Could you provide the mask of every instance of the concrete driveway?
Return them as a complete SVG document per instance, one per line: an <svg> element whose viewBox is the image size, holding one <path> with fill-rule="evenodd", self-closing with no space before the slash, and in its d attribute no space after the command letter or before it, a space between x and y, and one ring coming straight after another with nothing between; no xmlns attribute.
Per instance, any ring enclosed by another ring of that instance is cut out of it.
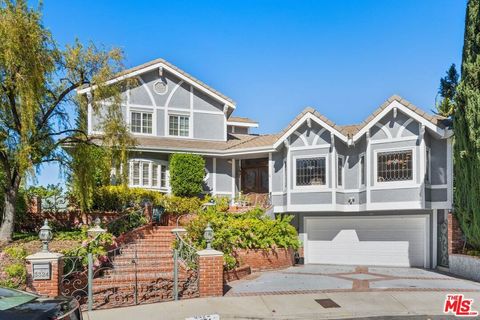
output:
<svg viewBox="0 0 480 320"><path fill-rule="evenodd" d="M377 267L322 265L303 265L277 271L263 272L251 275L249 278L229 283L230 289L226 296L242 296L261 295L336 292L413 291L435 291L458 292L480 292L480 283L459 279L432 271L414 268Z"/></svg>

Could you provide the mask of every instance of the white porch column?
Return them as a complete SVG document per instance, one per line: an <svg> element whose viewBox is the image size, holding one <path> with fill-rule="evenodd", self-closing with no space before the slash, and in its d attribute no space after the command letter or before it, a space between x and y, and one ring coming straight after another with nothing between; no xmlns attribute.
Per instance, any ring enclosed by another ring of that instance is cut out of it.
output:
<svg viewBox="0 0 480 320"><path fill-rule="evenodd" d="M421 188L421 204L422 208L425 208L425 183L426 161L426 152L425 137L424 139L425 133L425 126L421 124L419 126L419 130L420 134L419 137L420 141L419 146L419 157L420 167L418 171L420 176L419 175L419 179L417 179L417 183L419 183Z"/></svg>
<svg viewBox="0 0 480 320"><path fill-rule="evenodd" d="M212 160L212 194L215 195L216 195L216 179L217 173L216 175L217 168L216 163L216 159L215 156Z"/></svg>
<svg viewBox="0 0 480 320"><path fill-rule="evenodd" d="M332 192L332 206L335 207L336 205L336 186L337 176L336 155L335 141L335 137L333 133L332 132L330 136L331 142L331 153L330 151L331 159L331 168L327 168L327 172L329 171L331 174L331 178L330 180ZM328 186L328 182L327 180L327 184Z"/></svg>
<svg viewBox="0 0 480 320"><path fill-rule="evenodd" d="M232 191L231 189L232 195L232 203L234 202L235 194L236 194L235 189L236 171L235 173L236 168L235 164L235 160L236 159L232 158L232 186L231 184Z"/></svg>
<svg viewBox="0 0 480 320"><path fill-rule="evenodd" d="M273 190L273 184L272 180L273 176L273 165L272 154L270 151L269 156L268 165L268 169L269 187L269 193L272 194Z"/></svg>
<svg viewBox="0 0 480 320"><path fill-rule="evenodd" d="M366 208L368 211L371 201L371 196L370 192L371 182L371 169L374 165L374 160L371 156L371 150L370 135L370 131L369 129L366 133L366 144L367 142L365 157L364 161L365 161L366 176L365 178L366 186L365 184L366 192Z"/></svg>

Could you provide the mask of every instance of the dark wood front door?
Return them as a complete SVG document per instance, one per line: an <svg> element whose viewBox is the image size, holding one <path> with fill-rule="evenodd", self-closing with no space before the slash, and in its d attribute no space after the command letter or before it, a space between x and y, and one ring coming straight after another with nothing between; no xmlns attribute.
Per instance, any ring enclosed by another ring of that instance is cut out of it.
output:
<svg viewBox="0 0 480 320"><path fill-rule="evenodd" d="M242 181L242 189L241 187L243 193L268 193L269 182L268 181L268 162L262 159L258 159L261 161L256 162L249 160L245 161L245 163L242 163L241 175Z"/></svg>

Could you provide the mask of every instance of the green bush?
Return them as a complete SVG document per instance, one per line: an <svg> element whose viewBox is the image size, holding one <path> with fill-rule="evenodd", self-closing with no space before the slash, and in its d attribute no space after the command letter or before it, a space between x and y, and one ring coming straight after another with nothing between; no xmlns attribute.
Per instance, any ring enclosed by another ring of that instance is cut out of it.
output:
<svg viewBox="0 0 480 320"><path fill-rule="evenodd" d="M5 248L3 252L11 258L11 259L16 260L23 260L26 258L27 254L27 252L25 248L20 246L12 246Z"/></svg>
<svg viewBox="0 0 480 320"><path fill-rule="evenodd" d="M177 196L193 197L199 195L203 190L203 181L205 174L205 160L199 155L180 153L171 155L169 163L170 167L170 183L173 194Z"/></svg>
<svg viewBox="0 0 480 320"><path fill-rule="evenodd" d="M6 255L6 259L4 263L4 271L6 278L0 280L0 286L12 288L22 288L26 283L26 264L25 259L27 255L26 249L17 245L16 245L5 248L2 253Z"/></svg>
<svg viewBox="0 0 480 320"><path fill-rule="evenodd" d="M137 209L137 210L130 212L119 218L110 222L107 226L108 231L114 235L117 236L137 228L148 223L148 219L145 216L141 209Z"/></svg>
<svg viewBox="0 0 480 320"><path fill-rule="evenodd" d="M133 207L142 205L145 201L149 201L154 205L160 205L165 207L167 213L181 214L197 212L205 201L208 201L212 198L208 197L202 200L202 199L195 197L188 198L169 195L156 191L139 188L127 188L120 186L106 186L95 189L93 209L101 211L116 211L118 212L126 210L127 207ZM224 205L225 201L219 199L218 202Z"/></svg>
<svg viewBox="0 0 480 320"><path fill-rule="evenodd" d="M296 230L290 223L293 217L288 215L280 216L273 220L266 216L261 209L255 209L246 213L238 214L219 212L214 209L210 209L205 212L202 212L186 226L188 240L198 248L205 248L206 244L203 234L208 222L211 224L215 234L212 244L213 248L224 252L224 258L227 269L231 269L238 266L238 262L233 254L236 249L262 249L289 248L298 249L300 244Z"/></svg>

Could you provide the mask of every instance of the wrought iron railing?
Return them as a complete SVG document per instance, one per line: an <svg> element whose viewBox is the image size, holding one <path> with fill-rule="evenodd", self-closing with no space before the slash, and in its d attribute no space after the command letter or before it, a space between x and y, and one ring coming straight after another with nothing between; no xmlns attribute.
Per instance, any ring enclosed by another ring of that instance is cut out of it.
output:
<svg viewBox="0 0 480 320"><path fill-rule="evenodd" d="M175 300L179 300L179 293L180 293L178 285L179 272L180 262L182 265L184 269L185 267L187 274L187 278L183 285L181 292L188 290L193 291L198 293L198 258L197 249L193 246L185 241L181 236L180 232L175 232L176 240L176 245L174 249L174 296Z"/></svg>

